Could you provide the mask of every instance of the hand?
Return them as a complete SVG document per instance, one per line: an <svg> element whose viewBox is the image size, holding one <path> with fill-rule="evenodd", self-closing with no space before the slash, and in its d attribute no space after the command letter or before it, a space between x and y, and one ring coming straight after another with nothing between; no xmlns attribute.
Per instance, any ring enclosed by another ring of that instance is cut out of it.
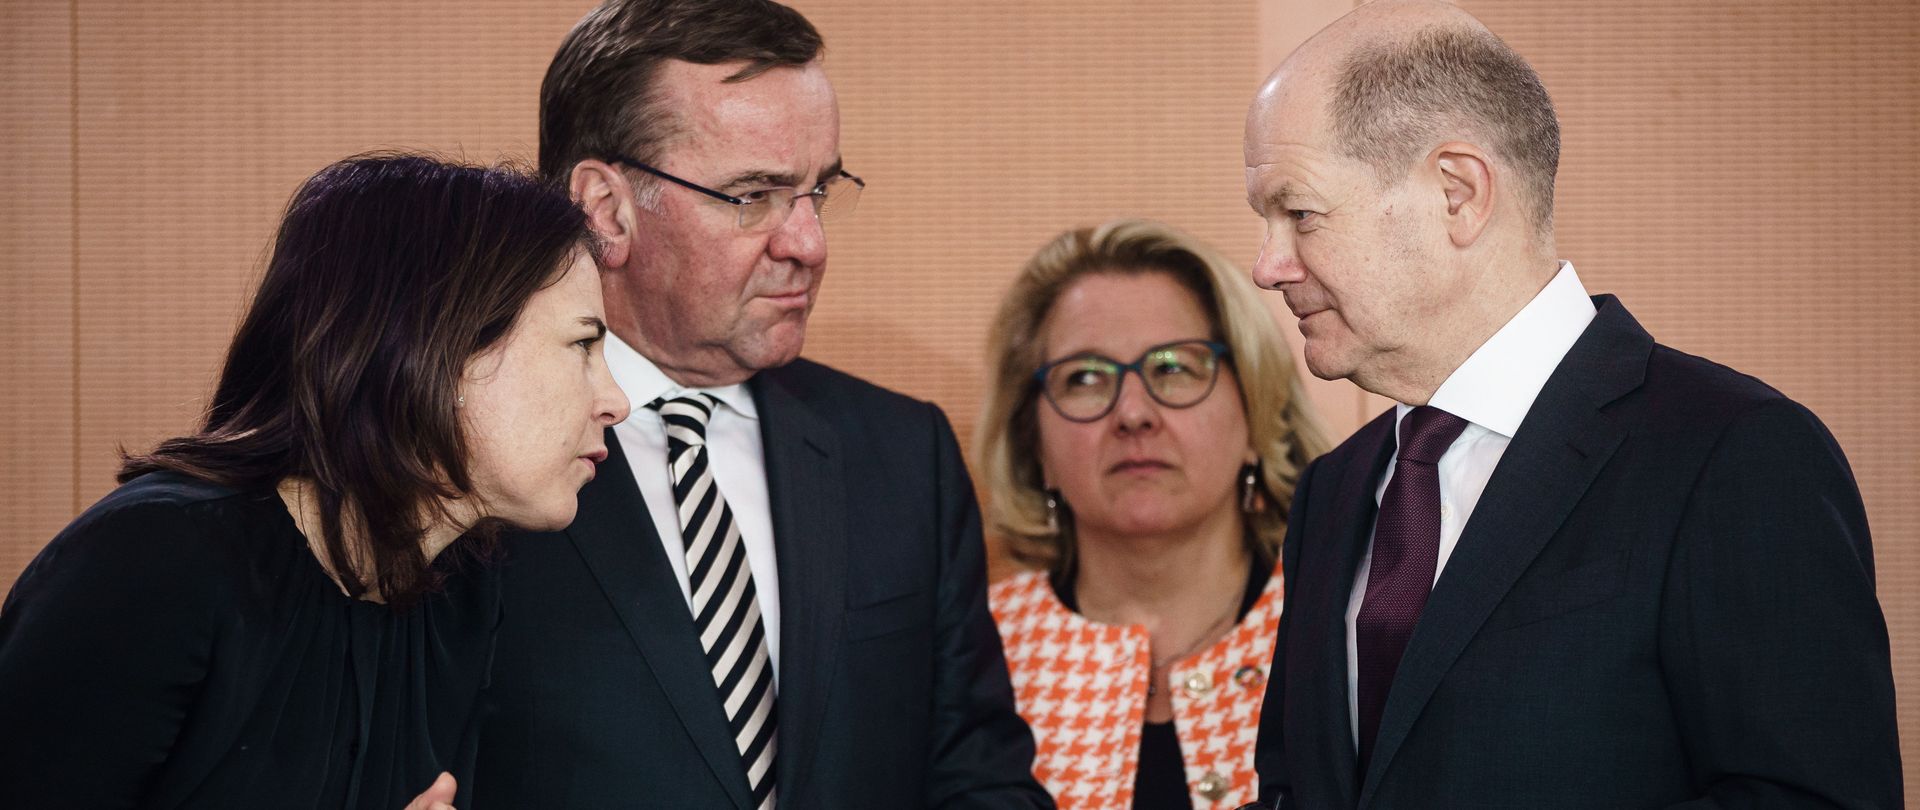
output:
<svg viewBox="0 0 1920 810"><path fill-rule="evenodd" d="M457 791L456 780L449 772L442 772L427 790L420 794L402 810L455 810L452 804Z"/></svg>

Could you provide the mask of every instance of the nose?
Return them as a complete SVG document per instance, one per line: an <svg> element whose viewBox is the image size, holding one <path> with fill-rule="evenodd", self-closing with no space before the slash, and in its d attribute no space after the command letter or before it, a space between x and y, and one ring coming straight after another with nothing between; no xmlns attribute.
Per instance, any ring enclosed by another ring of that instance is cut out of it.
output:
<svg viewBox="0 0 1920 810"><path fill-rule="evenodd" d="M1278 289L1283 285L1304 281L1307 275L1305 267L1294 248L1290 234L1283 228L1270 225L1251 270L1252 279L1257 286L1266 289Z"/></svg>
<svg viewBox="0 0 1920 810"><path fill-rule="evenodd" d="M594 389L593 411L595 420L599 425L608 426L620 423L628 417L630 410L630 402L614 380L608 368L603 361L596 364L593 383Z"/></svg>
<svg viewBox="0 0 1920 810"><path fill-rule="evenodd" d="M1154 430L1159 424L1159 404L1147 393L1144 379L1137 374L1122 375L1113 412L1116 431L1123 435L1133 435ZM1128 376L1135 377L1131 381Z"/></svg>
<svg viewBox="0 0 1920 810"><path fill-rule="evenodd" d="M818 217L817 198L809 195L793 201L794 208L769 241L768 252L772 259L794 262L804 267L815 268L823 265L827 257L827 244L824 229Z"/></svg>

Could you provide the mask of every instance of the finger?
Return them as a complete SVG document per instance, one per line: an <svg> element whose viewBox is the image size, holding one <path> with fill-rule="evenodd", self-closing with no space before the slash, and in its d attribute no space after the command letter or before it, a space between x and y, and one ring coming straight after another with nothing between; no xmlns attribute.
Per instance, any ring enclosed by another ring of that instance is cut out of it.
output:
<svg viewBox="0 0 1920 810"><path fill-rule="evenodd" d="M453 810L452 806L457 790L457 782L449 772L442 772L429 787L406 806L403 810Z"/></svg>

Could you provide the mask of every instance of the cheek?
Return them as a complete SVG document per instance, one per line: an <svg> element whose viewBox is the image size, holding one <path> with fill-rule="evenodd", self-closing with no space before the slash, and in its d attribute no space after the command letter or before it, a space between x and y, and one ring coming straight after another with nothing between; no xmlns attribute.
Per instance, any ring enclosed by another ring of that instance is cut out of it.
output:
<svg viewBox="0 0 1920 810"><path fill-rule="evenodd" d="M1095 426L1069 422L1053 414L1043 414L1038 427L1039 441L1039 459L1052 487L1065 489L1077 489L1093 477L1099 433Z"/></svg>
<svg viewBox="0 0 1920 810"><path fill-rule="evenodd" d="M1189 409L1182 415L1192 417L1175 426L1187 451L1187 461L1203 469L1237 470L1244 461L1250 442L1247 421L1231 379L1223 377L1218 388L1200 405Z"/></svg>
<svg viewBox="0 0 1920 810"><path fill-rule="evenodd" d="M511 419L493 409L486 409L467 421L465 427L468 439L467 460L468 472L473 488L486 500L496 500L513 489L512 480L520 466L514 460L520 455L513 444L516 438Z"/></svg>

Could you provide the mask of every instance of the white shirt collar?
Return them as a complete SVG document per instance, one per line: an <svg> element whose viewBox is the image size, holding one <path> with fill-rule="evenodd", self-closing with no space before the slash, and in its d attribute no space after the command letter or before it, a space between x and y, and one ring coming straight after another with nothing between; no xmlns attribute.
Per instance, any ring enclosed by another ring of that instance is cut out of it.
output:
<svg viewBox="0 0 1920 810"><path fill-rule="evenodd" d="M612 377L628 398L636 413L657 399L678 397L690 393L710 394L734 412L748 419L757 420L757 407L745 383L709 388L690 388L674 382L650 360L609 331L605 340L605 357Z"/></svg>
<svg viewBox="0 0 1920 810"><path fill-rule="evenodd" d="M1563 260L1554 278L1529 303L1490 338L1444 381L1429 400L1431 405L1511 439L1550 376L1595 316L1595 308L1571 263ZM1399 417L1411 408L1401 404Z"/></svg>

